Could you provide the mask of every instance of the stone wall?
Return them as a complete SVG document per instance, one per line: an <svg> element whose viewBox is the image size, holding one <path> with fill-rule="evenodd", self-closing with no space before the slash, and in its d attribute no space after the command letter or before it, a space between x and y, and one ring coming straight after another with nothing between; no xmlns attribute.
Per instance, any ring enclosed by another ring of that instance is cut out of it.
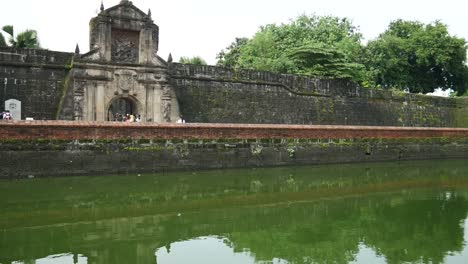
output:
<svg viewBox="0 0 468 264"><path fill-rule="evenodd" d="M261 125L207 124L144 124L50 121L4 121L0 127L0 154L3 166L0 166L0 178L10 178L30 176L60 176L90 174L135 173L221 168L278 166L354 162L387 161L424 159L468 158L468 129L438 128L355 127L345 126Z"/></svg>
<svg viewBox="0 0 468 264"><path fill-rule="evenodd" d="M0 107L3 111L3 101L10 99L16 99L22 102L22 119L29 117L36 119L56 119L56 116L60 102L61 96L64 91L66 77L69 71L73 54L46 50L28 49L0 48Z"/></svg>
<svg viewBox="0 0 468 264"><path fill-rule="evenodd" d="M320 80L291 75L280 75L267 72L251 71L247 70L235 71L220 67L185 65L172 63L169 67L170 80L173 90L174 106L180 105L176 110L181 112L188 122L213 123L293 124L355 125L457 127L468 127L468 98L443 98L372 89L363 89L350 82L342 80ZM67 87L73 54L43 50L0 48L0 103L12 98L22 101L22 118L31 117L37 120L48 119L75 119L73 113L75 106L73 88ZM80 71L80 66L75 65L76 71Z"/></svg>
<svg viewBox="0 0 468 264"><path fill-rule="evenodd" d="M280 75L271 73L245 70L235 71L220 67L173 64L169 67L172 79L180 105L180 111L189 122L223 123L303 124L375 125L396 126L468 127L468 121L465 116L468 111L468 99L462 99L444 98L372 89L363 89L348 81L342 80L320 80L291 75Z"/></svg>

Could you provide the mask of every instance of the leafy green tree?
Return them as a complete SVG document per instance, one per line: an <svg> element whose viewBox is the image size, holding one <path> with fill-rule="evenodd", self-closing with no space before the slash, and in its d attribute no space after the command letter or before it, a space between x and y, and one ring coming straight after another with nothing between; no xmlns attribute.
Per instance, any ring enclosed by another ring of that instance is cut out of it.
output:
<svg viewBox="0 0 468 264"><path fill-rule="evenodd" d="M2 28L2 30L10 35L10 37L9 42L12 47L21 48L40 48L40 45L39 40L37 36L37 32L34 30L30 30L28 29L16 35L16 39L14 35L14 30L13 26L9 25L7 25ZM0 33L0 46L5 45L2 46L6 46L5 40L3 36Z"/></svg>
<svg viewBox="0 0 468 264"><path fill-rule="evenodd" d="M295 64L298 65L298 73L311 76L317 76L333 78L344 78L356 80L360 80L364 79L364 74L365 68L363 64L348 61L345 54L340 50L328 47L322 44L312 44L295 49L291 52L291 56L294 60Z"/></svg>
<svg viewBox="0 0 468 264"><path fill-rule="evenodd" d="M37 32L34 30L25 30L27 31L20 32L16 37L16 42L15 46L18 48L40 48L39 39L38 41Z"/></svg>
<svg viewBox="0 0 468 264"><path fill-rule="evenodd" d="M4 37L0 31L0 47L6 47L7 45Z"/></svg>
<svg viewBox="0 0 468 264"><path fill-rule="evenodd" d="M448 33L447 26L437 21L429 24L412 21L397 20L391 23L388 29L375 40L368 43L365 63L368 68L369 77L376 85L386 88L391 87L416 93L425 93L432 92L439 87L445 90L451 88L459 94L463 94L468 83L466 60L467 45L464 39L452 36Z"/></svg>
<svg viewBox="0 0 468 264"><path fill-rule="evenodd" d="M185 64L202 65L207 65L206 61L202 58L198 56L195 56L191 58L187 57L182 57L180 58L179 63Z"/></svg>
<svg viewBox="0 0 468 264"><path fill-rule="evenodd" d="M239 57L241 53L241 48L247 44L248 40L247 38L236 38L234 42L232 42L230 46L226 48L227 50L225 51L223 50L219 53L217 55L218 62L217 63L218 66L232 67L233 68L237 66L237 62Z"/></svg>
<svg viewBox="0 0 468 264"><path fill-rule="evenodd" d="M252 39L239 38L228 47L226 51L221 51L218 55L218 65L259 70L263 70L284 73L303 74L316 77L350 78L359 82L364 74L365 67L360 63L363 48L360 42L362 37L358 30L348 19L329 16L314 16L301 15L288 23L279 25L273 24L262 26Z"/></svg>

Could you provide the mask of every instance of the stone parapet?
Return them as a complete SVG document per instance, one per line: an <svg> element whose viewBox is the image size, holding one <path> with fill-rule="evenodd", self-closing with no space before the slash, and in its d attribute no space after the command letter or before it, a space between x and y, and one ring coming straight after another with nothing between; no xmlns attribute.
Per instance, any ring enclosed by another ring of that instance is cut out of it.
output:
<svg viewBox="0 0 468 264"><path fill-rule="evenodd" d="M0 123L0 154L3 164L0 168L0 178L16 178L20 177L119 174L154 172L177 170L187 170L298 165L358 162L412 160L423 159L468 159L468 129L444 128L419 128L332 126L272 125L214 124L174 124L79 122L48 121L30 122L8 121Z"/></svg>
<svg viewBox="0 0 468 264"><path fill-rule="evenodd" d="M73 57L73 53L62 52L46 50L42 49L22 49L7 47L2 47L0 50L0 65L14 65L19 64L22 66L59 66L63 67L70 66Z"/></svg>
<svg viewBox="0 0 468 264"><path fill-rule="evenodd" d="M453 128L393 127L359 126L291 125L233 124L166 124L110 122L76 121L1 121L0 126L0 140L35 140L39 139L50 140L73 140L88 139L92 140L113 139L251 139L255 138L268 139L294 138L307 139L343 139L376 138L468 138L468 128Z"/></svg>

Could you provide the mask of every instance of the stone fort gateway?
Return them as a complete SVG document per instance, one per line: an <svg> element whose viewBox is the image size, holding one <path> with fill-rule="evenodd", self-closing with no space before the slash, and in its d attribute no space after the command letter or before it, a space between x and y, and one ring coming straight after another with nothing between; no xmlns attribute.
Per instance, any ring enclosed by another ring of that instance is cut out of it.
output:
<svg viewBox="0 0 468 264"><path fill-rule="evenodd" d="M101 12L90 21L90 52L81 55L78 46L74 53L68 53L37 49L0 48L0 99L5 108L11 110L14 119L56 120L112 121L117 113L131 113L141 115L141 119L146 122L167 123L175 122L180 114L190 123L304 124L405 126L468 127L468 100L463 98L443 98L373 89L365 89L347 80L322 80L293 75L285 75L249 70L236 70L213 66L188 65L173 63L170 57L167 61L158 56L159 28L153 22L150 12L146 13L134 6L131 1L122 0L119 5L106 9L101 5Z"/></svg>

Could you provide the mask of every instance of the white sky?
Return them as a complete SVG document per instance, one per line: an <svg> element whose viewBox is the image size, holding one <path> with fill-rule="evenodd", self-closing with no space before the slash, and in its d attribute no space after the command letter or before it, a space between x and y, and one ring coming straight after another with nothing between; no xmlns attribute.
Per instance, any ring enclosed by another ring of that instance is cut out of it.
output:
<svg viewBox="0 0 468 264"><path fill-rule="evenodd" d="M407 20L417 20L427 23L439 20L448 25L451 34L468 39L468 0L394 0L390 1L364 0L232 0L133 0L133 4L145 12L151 7L153 20L160 28L160 56L166 59L170 51L177 62L180 56L201 56L210 64L215 64L217 52L226 47L237 37L251 37L261 25L286 22L300 14L334 15L340 17L347 17L353 20L353 24L359 27L366 40L374 39L387 28L390 21L401 18ZM27 29L36 29L43 47L52 50L73 52L78 42L82 53L89 51L88 21L97 14L102 0L1 0L0 17L0 26L12 24L17 32ZM105 9L117 4L121 0L104 0Z"/></svg>

